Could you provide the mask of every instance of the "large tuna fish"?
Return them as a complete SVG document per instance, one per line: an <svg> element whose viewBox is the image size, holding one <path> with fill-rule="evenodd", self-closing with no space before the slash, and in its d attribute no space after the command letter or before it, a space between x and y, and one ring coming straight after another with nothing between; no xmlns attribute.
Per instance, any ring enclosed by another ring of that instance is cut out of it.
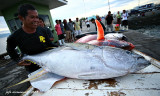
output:
<svg viewBox="0 0 160 96"><path fill-rule="evenodd" d="M36 55L28 56L24 57L23 60L30 60L34 62L43 68L49 71L50 72L63 76L71 78L84 79L103 79L121 76L125 75L129 73L135 72L142 69L148 65L149 65L149 62L147 61L141 56L129 51L118 48L111 47L107 46L97 46L86 44L71 43L59 48L56 48Z"/></svg>
<svg viewBox="0 0 160 96"><path fill-rule="evenodd" d="M113 39L111 39L112 37L108 39L97 40L97 35L89 35L85 36L77 40L75 43L86 43L99 46L110 46L120 48L127 50L131 50L135 47L134 46L132 43L122 40L115 39L116 37ZM105 35L107 36L110 34Z"/></svg>
<svg viewBox="0 0 160 96"><path fill-rule="evenodd" d="M96 21L97 29L97 35L88 35L81 38L76 41L75 43L86 43L99 46L109 46L121 48L127 50L131 50L135 47L134 46L132 43L125 41L124 42L124 38L126 41L126 37L122 34L117 33L113 33L107 34L108 35L104 36L104 31L102 26L98 20L94 20Z"/></svg>

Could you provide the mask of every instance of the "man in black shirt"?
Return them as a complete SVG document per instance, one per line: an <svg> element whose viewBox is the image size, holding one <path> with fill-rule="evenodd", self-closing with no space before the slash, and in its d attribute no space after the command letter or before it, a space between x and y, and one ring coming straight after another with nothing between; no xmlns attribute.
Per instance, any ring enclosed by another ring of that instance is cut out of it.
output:
<svg viewBox="0 0 160 96"><path fill-rule="evenodd" d="M107 30L108 32L110 27L111 31L113 31L113 18L111 14L111 11L109 11L108 14L105 19L107 27Z"/></svg>
<svg viewBox="0 0 160 96"><path fill-rule="evenodd" d="M47 34L52 42L54 39L52 31L48 28L46 27L43 19L39 17L38 27L39 26L45 29L46 29Z"/></svg>
<svg viewBox="0 0 160 96"><path fill-rule="evenodd" d="M95 22L95 19L93 18L92 17L91 21L94 25L95 23L95 27L97 31L97 26ZM100 21L98 20L102 26L104 31L105 31L106 28L105 28L104 24Z"/></svg>
<svg viewBox="0 0 160 96"><path fill-rule="evenodd" d="M18 10L18 16L19 18L22 22L22 28L19 29L9 36L7 40L7 51L11 58L17 62L18 62L18 65L23 66L25 66L26 70L30 73L40 68L36 65L31 63L28 63L24 61L20 61L20 57L15 50L15 49L18 45L18 47L23 55L24 54L31 55L40 53L47 50L48 47L58 47L58 46L52 43L49 38L45 29L41 27L37 27L38 25L39 18L38 17L38 13L37 11L32 5L28 4L23 4L25 5L21 5Z"/></svg>

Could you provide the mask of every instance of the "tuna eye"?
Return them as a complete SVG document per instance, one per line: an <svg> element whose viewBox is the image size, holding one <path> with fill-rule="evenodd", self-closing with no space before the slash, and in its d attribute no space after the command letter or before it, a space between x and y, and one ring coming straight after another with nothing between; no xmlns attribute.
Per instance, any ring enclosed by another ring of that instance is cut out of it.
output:
<svg viewBox="0 0 160 96"><path fill-rule="evenodd" d="M126 51L127 54L131 54L131 51Z"/></svg>

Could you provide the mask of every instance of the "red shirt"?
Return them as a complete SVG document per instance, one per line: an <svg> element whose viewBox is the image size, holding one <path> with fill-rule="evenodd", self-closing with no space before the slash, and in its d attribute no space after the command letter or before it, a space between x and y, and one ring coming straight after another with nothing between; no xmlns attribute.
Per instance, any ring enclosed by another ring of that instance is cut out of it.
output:
<svg viewBox="0 0 160 96"><path fill-rule="evenodd" d="M56 24L55 27L56 32L57 30L57 35L61 35L62 34L62 30L61 29L60 24Z"/></svg>

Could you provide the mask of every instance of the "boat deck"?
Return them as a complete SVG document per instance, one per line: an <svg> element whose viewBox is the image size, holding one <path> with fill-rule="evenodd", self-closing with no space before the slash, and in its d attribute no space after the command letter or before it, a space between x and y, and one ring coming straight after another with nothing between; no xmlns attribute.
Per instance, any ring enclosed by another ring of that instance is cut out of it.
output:
<svg viewBox="0 0 160 96"><path fill-rule="evenodd" d="M157 38L149 37L141 33L137 32L133 30L129 30L129 31L123 33L128 37L128 41L132 42L135 46L135 50L132 50L135 52L142 55L143 56L152 63L151 65L140 71L132 74L129 74L125 76L115 78L102 80L83 80L71 79L67 79L61 82L56 83L50 90L44 93L33 91L33 88L29 88L31 89L26 92L32 93L32 96L56 96L58 93L58 96L159 96L160 94L160 82L159 84L160 76L160 62L158 61L160 56L160 51L157 49L160 47L159 38Z"/></svg>
<svg viewBox="0 0 160 96"><path fill-rule="evenodd" d="M160 77L160 69L154 66L155 65L150 65L150 66L141 71L137 72L138 73L131 74L124 76L110 79L100 80L86 80L68 79L58 83L54 86L48 91L44 93L39 92L35 91L31 91L32 90L31 88L29 93L33 93L32 94L31 96L159 96L160 92L160 85L159 81ZM27 93L26 95L23 96L27 96Z"/></svg>
<svg viewBox="0 0 160 96"><path fill-rule="evenodd" d="M147 69L150 72L137 73L112 79L100 80L91 81L70 79L64 81L57 84L50 90L46 93L42 94L44 93L33 92L33 90L32 89L33 96L52 96L50 95L44 95L48 93L57 96L54 94L59 94L58 96L77 96L75 95L82 96L139 96L139 94L143 94L140 96L159 96L160 92L159 82L160 78L160 71L158 67L152 66ZM3 63L1 60L0 63L1 67L0 68L1 79L0 80L2 83L1 90L1 94L7 94L8 91L9 96L16 96L20 93L15 93L18 92L23 92L27 89L30 84L29 83L25 83L8 89L3 89L17 83L21 81L27 77L26 74L25 69L22 67L17 66L17 65L10 60L9 62L5 62L5 65L3 59ZM158 59L155 61L159 62L160 58L160 49L159 51L160 45L160 38L158 38L150 37L139 32L137 32L133 30L131 30L122 33L124 34L128 37L128 41L134 44L135 45L135 49L140 51L153 58Z"/></svg>

